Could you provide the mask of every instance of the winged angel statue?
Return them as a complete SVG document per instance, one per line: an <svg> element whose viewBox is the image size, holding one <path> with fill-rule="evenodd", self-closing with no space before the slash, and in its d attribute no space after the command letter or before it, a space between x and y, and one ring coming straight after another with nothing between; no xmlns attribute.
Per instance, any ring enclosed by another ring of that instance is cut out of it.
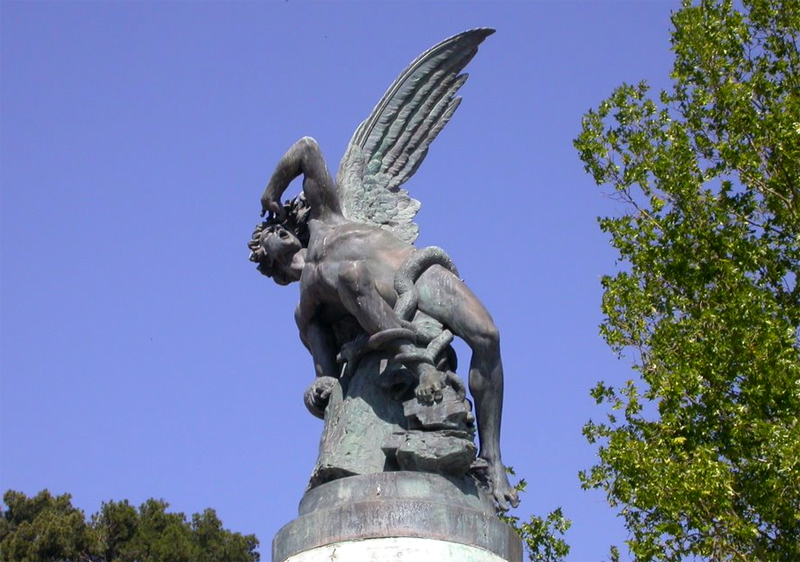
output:
<svg viewBox="0 0 800 562"><path fill-rule="evenodd" d="M503 378L498 331L488 311L458 276L446 253L437 248L419 249L412 245L419 230L413 220L421 204L400 187L413 175L427 154L428 147L451 117L462 99L455 95L468 76L460 73L476 53L481 42L495 30L483 28L466 31L439 43L418 57L394 82L365 121L356 129L333 181L317 144L310 136L301 139L282 157L261 198L262 216L269 214L257 227L249 244L251 261L257 262L259 271L283 286L299 280L300 298L295 317L302 341L311 353L317 378L305 395L306 406L319 417L323 417L333 386L355 369L366 351L387 349L393 361L402 365L413 382L413 400L420 405L437 405L451 385L463 399L464 387L453 373L454 355L448 346L454 335L466 341L472 352L468 383L475 405L480 450L471 467L480 466L499 510L518 503L516 491L510 486L501 460L500 443ZM303 174L302 194L282 205L281 198L291 181Z"/></svg>

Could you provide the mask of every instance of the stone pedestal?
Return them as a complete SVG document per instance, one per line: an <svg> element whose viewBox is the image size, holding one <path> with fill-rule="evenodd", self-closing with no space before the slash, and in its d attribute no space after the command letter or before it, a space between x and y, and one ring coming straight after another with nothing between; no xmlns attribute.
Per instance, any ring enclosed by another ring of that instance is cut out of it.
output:
<svg viewBox="0 0 800 562"><path fill-rule="evenodd" d="M468 478L449 478L434 474L398 471L352 476L331 481L309 490L300 502L299 517L280 529L273 542L272 562L329 562L333 560L345 562L396 562L402 560L418 562L521 562L523 557L521 540L511 528L496 518L491 500Z"/></svg>

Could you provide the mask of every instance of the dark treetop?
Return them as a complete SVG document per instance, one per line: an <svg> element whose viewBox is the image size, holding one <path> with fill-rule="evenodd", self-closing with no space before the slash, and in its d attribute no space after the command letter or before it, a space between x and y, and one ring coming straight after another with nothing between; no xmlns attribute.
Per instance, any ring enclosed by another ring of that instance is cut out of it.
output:
<svg viewBox="0 0 800 562"><path fill-rule="evenodd" d="M459 278L455 267L442 249L413 247L419 229L413 220L421 204L400 187L415 171L427 154L428 147L456 110L461 99L455 95L468 76L460 74L492 29L473 29L447 39L422 54L395 81L351 139L334 182L316 142L308 136L295 143L281 159L262 196L262 215L269 214L256 228L249 246L259 271L281 285L300 281L300 299L295 316L301 339L312 355L317 378L304 396L308 410L327 421L311 486L346 475L393 470L416 470L463 478L470 474L491 491L500 510L519 502L507 478L500 452L503 376L498 331L485 307ZM449 345L455 335L466 341L472 351L468 380L478 420L474 420L464 385L455 373L455 355ZM281 198L291 181L303 174L303 193L282 205ZM475 421L481 446L476 458L473 440Z"/></svg>

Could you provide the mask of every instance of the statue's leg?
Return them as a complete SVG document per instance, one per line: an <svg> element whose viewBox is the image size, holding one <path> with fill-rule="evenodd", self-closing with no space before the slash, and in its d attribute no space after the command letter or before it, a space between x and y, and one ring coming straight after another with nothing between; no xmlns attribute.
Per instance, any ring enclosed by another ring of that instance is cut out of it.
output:
<svg viewBox="0 0 800 562"><path fill-rule="evenodd" d="M419 294L419 309L437 319L468 344L472 351L469 375L469 387L475 402L480 448L479 456L487 462L495 498L502 509L508 509L508 504L518 505L518 495L510 485L501 459L500 440L503 394L503 370L500 352L499 333L488 311L466 285L456 276L440 266L433 266L421 275L417 283Z"/></svg>

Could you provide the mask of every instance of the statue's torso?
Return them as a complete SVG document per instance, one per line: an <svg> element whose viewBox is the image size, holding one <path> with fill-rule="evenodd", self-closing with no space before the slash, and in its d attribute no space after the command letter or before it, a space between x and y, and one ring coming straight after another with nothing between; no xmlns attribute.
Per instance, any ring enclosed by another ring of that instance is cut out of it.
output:
<svg viewBox="0 0 800 562"><path fill-rule="evenodd" d="M346 222L336 225L327 224L313 219L309 224L311 234L305 259L305 264L301 279L301 299L312 299L333 313L344 312L338 290L345 268L355 263L362 265L369 274L370 280L384 299L392 306L397 297L394 287L394 277L397 270L416 249L411 245L399 239L390 232L371 225L352 222Z"/></svg>

